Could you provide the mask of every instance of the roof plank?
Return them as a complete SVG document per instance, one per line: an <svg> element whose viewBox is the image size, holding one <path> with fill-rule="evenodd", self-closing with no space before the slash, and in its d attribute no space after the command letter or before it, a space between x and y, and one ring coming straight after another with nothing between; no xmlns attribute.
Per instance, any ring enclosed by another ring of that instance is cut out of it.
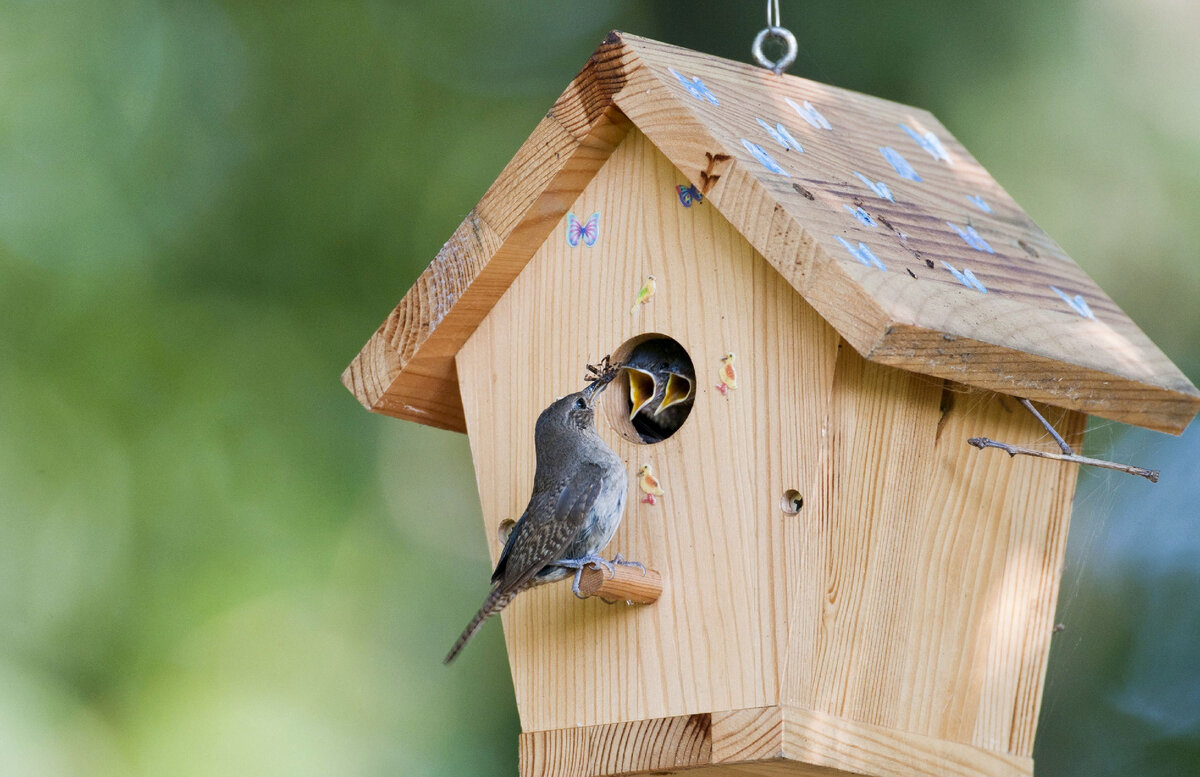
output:
<svg viewBox="0 0 1200 777"><path fill-rule="evenodd" d="M465 432L453 357L632 126L645 134L782 276L863 356L877 362L1172 433L1180 433L1200 408L1200 392L932 115L912 107L625 34L611 33L345 373L342 382L371 410Z"/></svg>

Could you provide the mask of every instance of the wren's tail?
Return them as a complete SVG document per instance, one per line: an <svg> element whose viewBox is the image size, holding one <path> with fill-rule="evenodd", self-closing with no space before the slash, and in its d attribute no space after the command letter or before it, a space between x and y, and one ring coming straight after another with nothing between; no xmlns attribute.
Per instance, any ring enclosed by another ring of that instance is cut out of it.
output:
<svg viewBox="0 0 1200 777"><path fill-rule="evenodd" d="M444 665L452 662L479 629L487 618L497 613L507 605L516 595L518 591L503 592L499 591L493 591L488 596L479 610L464 630L443 661Z"/></svg>

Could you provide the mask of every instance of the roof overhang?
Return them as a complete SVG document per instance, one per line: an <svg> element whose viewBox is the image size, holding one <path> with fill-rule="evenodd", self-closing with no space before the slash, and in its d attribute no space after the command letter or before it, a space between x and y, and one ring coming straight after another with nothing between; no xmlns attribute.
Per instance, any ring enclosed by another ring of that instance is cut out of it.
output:
<svg viewBox="0 0 1200 777"><path fill-rule="evenodd" d="M782 276L865 358L884 364L1166 432L1180 433L1200 408L1200 392L1098 286L1045 234L931 114L911 107L624 34L611 33L342 376L347 387L372 411L465 432L454 357L632 126L643 132Z"/></svg>

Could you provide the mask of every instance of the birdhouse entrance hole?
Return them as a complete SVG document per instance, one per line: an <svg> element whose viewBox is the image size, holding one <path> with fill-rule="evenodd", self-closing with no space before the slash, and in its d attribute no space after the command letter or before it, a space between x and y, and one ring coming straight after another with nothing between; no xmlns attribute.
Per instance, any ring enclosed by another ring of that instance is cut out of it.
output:
<svg viewBox="0 0 1200 777"><path fill-rule="evenodd" d="M696 380L692 359L680 343L669 336L657 333L648 333L629 339L613 353L613 360L624 365L612 388L603 395L604 414L610 426L627 440L641 444L652 444L667 439L682 427L693 407L696 391Z"/></svg>

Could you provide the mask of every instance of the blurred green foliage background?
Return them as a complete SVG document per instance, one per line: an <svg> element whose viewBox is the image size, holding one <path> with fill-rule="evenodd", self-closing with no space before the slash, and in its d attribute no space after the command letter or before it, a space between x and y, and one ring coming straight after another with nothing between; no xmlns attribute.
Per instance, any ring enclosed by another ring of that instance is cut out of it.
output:
<svg viewBox="0 0 1200 777"><path fill-rule="evenodd" d="M451 670L439 660L482 597L489 574L466 438L367 414L338 383L338 374L450 234L611 27L742 60L765 19L763 2L687 2L245 2L120 0L98 3L0 1L0 775L109 777L117 775L515 775L518 726L498 624L491 624ZM1172 0L783 2L783 19L801 41L794 73L931 109L1193 379L1200 378L1200 56L1195 52L1200 5ZM1036 755L1042 775L1175 775L1200 773L1200 432L1174 439L1098 421L1088 451L1164 470L1157 487L1128 476L1088 473L1082 478L1070 547Z"/></svg>

